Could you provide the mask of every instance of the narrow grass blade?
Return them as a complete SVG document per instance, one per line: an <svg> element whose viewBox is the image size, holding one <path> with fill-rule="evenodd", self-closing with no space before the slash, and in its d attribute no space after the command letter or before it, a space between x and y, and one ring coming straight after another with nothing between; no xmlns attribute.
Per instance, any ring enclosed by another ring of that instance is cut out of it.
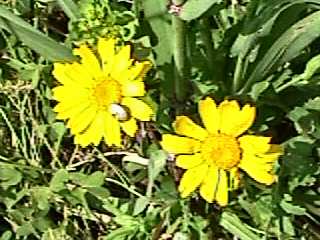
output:
<svg viewBox="0 0 320 240"><path fill-rule="evenodd" d="M8 29L18 37L22 42L35 51L47 59L52 61L75 60L75 56L72 55L72 51L68 48L58 43L44 34L37 30L32 27L31 25L15 15L5 8L0 6L0 18L3 24L0 25L1 28Z"/></svg>

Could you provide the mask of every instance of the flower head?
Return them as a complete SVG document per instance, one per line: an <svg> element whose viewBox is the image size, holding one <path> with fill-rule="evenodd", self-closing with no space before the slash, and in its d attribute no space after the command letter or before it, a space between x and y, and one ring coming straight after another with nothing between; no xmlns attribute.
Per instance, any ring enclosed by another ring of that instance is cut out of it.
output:
<svg viewBox="0 0 320 240"><path fill-rule="evenodd" d="M269 185L275 181L275 176L272 172L275 162L282 153L282 148L278 145L270 144L271 137L267 137L244 134L249 127L253 124L255 117L255 108L247 104L241 108L236 100L231 101L225 100L220 105L216 105L215 101L209 97L199 102L199 112L205 128L198 125L189 118L185 116L178 116L173 125L176 133L181 136L170 134L164 134L161 144L164 149L170 153L177 155L176 161L176 165L187 170L182 177L179 188L182 197L187 197L199 187L201 196L208 202L217 201L222 207L228 204L228 191L238 188L240 177L239 170L241 169L258 182Z"/></svg>
<svg viewBox="0 0 320 240"><path fill-rule="evenodd" d="M54 99L59 102L54 109L57 113L57 119L68 119L67 126L71 129L71 133L75 135L75 143L86 146L92 143L97 146L103 137L108 145L121 146L121 129L128 135L133 137L137 130L137 120L146 121L150 120L153 113L152 109L144 102L137 98L145 95L145 91L143 79L145 74L149 69L151 65L149 61L138 62L131 59L131 49L129 45L117 47L115 38L108 39L100 38L97 45L98 56L96 56L90 48L84 44L78 48L74 49L74 53L80 57L81 62L65 63L55 63L53 73L54 77L59 81L61 85L54 88L53 91Z"/></svg>

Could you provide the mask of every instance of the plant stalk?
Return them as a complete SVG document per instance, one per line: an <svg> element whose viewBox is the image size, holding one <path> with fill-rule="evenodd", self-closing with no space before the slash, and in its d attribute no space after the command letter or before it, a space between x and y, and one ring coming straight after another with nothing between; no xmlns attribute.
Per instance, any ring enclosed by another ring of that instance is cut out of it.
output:
<svg viewBox="0 0 320 240"><path fill-rule="evenodd" d="M175 82L174 86L175 90L175 96L178 103L184 103L186 99L188 93L190 76L189 72L187 56L187 45L186 22L185 22L177 16L173 16L172 23L175 35L174 38L174 53L175 75ZM180 7L184 2L184 0L173 0L172 3Z"/></svg>
<svg viewBox="0 0 320 240"><path fill-rule="evenodd" d="M202 41L205 47L206 51L208 65L208 69L210 72L210 76L214 79L214 65L214 43L211 35L209 19L208 17L204 17L200 22L201 26L201 35Z"/></svg>

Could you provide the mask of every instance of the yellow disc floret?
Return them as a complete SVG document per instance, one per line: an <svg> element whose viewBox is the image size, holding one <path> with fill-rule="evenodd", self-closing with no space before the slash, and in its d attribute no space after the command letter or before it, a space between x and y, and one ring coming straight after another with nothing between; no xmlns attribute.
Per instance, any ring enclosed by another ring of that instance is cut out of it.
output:
<svg viewBox="0 0 320 240"><path fill-rule="evenodd" d="M116 81L111 79L106 79L101 81L94 87L93 94L94 98L99 108L108 109L112 103L119 103L121 100L121 88L120 84Z"/></svg>
<svg viewBox="0 0 320 240"><path fill-rule="evenodd" d="M239 144L235 138L227 135L221 134L213 135L206 138L203 142L201 148L201 153L202 157L206 160L209 165L214 163L218 167L226 170L230 169L238 164L240 160L240 153L241 153Z"/></svg>

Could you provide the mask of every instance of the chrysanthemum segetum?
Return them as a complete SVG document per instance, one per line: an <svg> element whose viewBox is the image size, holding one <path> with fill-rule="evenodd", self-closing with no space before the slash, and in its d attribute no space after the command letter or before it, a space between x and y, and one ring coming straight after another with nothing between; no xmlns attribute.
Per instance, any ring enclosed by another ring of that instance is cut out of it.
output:
<svg viewBox="0 0 320 240"><path fill-rule="evenodd" d="M137 120L145 121L149 121L153 112L149 105L137 98L145 95L145 88L143 80L144 75L149 70L151 63L147 61L138 62L131 59L131 49L129 45L117 47L115 39L111 38L109 39L99 38L97 46L98 57L87 45L84 44L74 50L74 54L80 56L80 62L66 63L55 63L53 73L54 77L62 84L53 89L53 98L59 102L54 109L57 113L57 119L68 119L67 127L71 128L71 133L75 135L75 143L86 146L92 143L96 146L103 137L108 145L121 146L121 129L130 136L134 136L137 130Z"/></svg>
<svg viewBox="0 0 320 240"><path fill-rule="evenodd" d="M176 133L183 136L168 134L164 134L161 144L164 149L168 152L177 155L176 160L176 165L187 170L182 177L179 187L179 191L182 197L187 197L199 187L201 196L208 202L217 201L219 205L224 206L228 204L228 191L238 188L240 178L239 169L244 170L247 174L258 182L269 185L275 181L275 175L272 173L275 162L282 153L282 148L278 145L270 144L270 137L267 137L244 134L249 127L253 124L255 117L255 107L246 104L241 110L237 101L233 100L231 101L225 100L220 105L216 105L215 101L209 97L199 102L199 112L205 128L196 124L189 118L185 116L178 116L173 125Z"/></svg>

